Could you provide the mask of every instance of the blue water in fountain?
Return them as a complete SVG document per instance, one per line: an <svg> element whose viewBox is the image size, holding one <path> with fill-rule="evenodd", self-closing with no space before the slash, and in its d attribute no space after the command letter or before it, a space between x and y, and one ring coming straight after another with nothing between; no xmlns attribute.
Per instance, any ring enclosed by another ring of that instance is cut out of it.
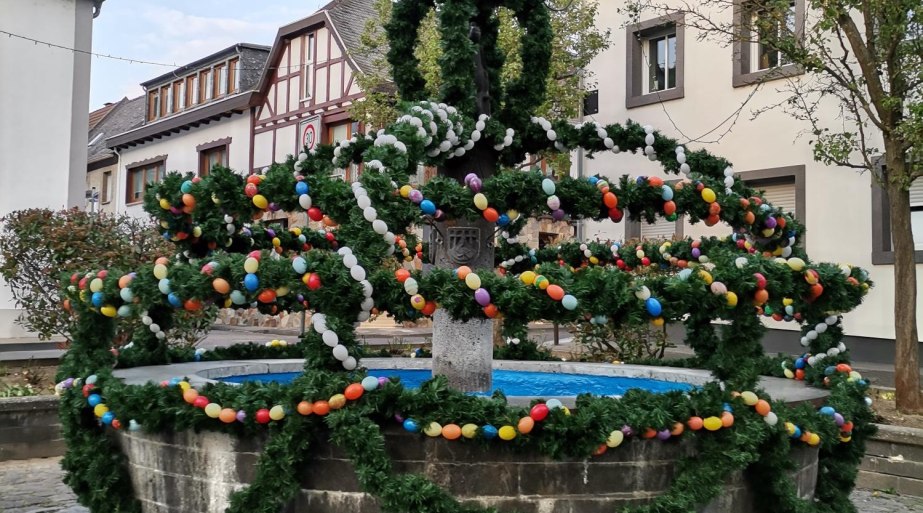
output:
<svg viewBox="0 0 923 513"><path fill-rule="evenodd" d="M585 393L606 396L620 396L630 389L642 389L657 393L661 393L675 390L684 391L692 389L693 385L642 378L605 376L502 370L493 370L493 390L501 390L508 396L574 396ZM415 388L432 377L430 369L368 369L368 375L379 377L399 378L406 387ZM289 383L303 374L300 372L240 375L221 378L221 381L236 383L253 382L266 382ZM488 392L476 395L490 395Z"/></svg>

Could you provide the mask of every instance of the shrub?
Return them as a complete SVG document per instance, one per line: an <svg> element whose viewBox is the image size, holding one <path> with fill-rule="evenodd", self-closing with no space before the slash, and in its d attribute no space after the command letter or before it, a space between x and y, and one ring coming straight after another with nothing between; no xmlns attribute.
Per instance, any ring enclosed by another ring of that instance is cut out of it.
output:
<svg viewBox="0 0 923 513"><path fill-rule="evenodd" d="M133 270L158 257L172 254L173 246L160 237L151 222L125 215L93 214L77 209L54 211L47 209L30 209L12 212L0 220L0 273L10 288L17 307L24 310L17 323L45 340L57 335L69 339L69 331L73 318L62 307L62 300L59 293L61 280L75 272L85 272L89 269ZM197 342L211 325L216 311L212 308L203 315L178 315L174 328L167 336L171 340L189 344ZM131 334L138 320L120 320L114 343L121 344Z"/></svg>

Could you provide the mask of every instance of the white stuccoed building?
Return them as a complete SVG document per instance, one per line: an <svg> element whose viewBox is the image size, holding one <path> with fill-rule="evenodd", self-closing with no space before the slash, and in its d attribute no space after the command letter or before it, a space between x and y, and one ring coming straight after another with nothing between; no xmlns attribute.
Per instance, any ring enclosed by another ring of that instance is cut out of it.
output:
<svg viewBox="0 0 923 513"><path fill-rule="evenodd" d="M863 338L863 342L893 343L893 273L887 205L869 173L814 162L809 136L797 137L808 127L780 110L772 110L751 121L751 111L777 103L789 95L779 91L787 81L809 78L753 43L723 46L713 41L700 41L696 30L682 25L682 18L649 14L638 24L631 24L626 15L617 12L618 2L601 1L597 23L612 30L611 47L590 65L597 81L599 112L584 118L602 123L634 121L651 126L686 145L689 150L705 149L732 162L735 171L753 187L765 190L768 200L791 211L807 226L806 250L814 261L853 264L867 269L875 285L860 308L845 317L844 326L848 336ZM584 238L607 240L644 237L727 235L731 232L725 224L709 227L681 222L662 221L654 225L607 221L586 223L582 228ZM613 179L624 174L658 176L671 181L682 177L664 174L659 165L638 154L605 154L582 160L581 176L604 174ZM923 249L923 182L911 191L911 204L921 206L917 249ZM829 120L833 129L841 122L837 103L822 104L821 118ZM805 18L804 0L792 0L792 17L799 23ZM794 323L767 322L772 328L782 330L798 329ZM755 83L772 71L781 78L766 80L754 95ZM752 94L735 124L733 115ZM734 16L730 9L714 16ZM791 352L802 349L795 340ZM923 305L917 304L918 318L923 312ZM923 262L923 251L918 251L918 262Z"/></svg>
<svg viewBox="0 0 923 513"><path fill-rule="evenodd" d="M0 97L0 217L19 209L46 207L56 209L83 205L85 192L91 56L87 54L91 49L93 18L99 14L103 0L0 0ZM0 338L26 336L26 332L14 323L20 312L14 308L8 288L3 284L0 288ZM32 40L59 45L62 49Z"/></svg>

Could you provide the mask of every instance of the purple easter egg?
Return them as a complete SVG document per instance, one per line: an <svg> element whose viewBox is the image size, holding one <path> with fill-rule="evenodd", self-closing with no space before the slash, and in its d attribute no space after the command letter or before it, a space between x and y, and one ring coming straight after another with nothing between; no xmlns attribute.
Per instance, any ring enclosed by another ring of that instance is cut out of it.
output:
<svg viewBox="0 0 923 513"><path fill-rule="evenodd" d="M383 386L389 383L391 381L386 377L379 377L378 380L379 382L379 386Z"/></svg>
<svg viewBox="0 0 923 513"><path fill-rule="evenodd" d="M70 388L73 386L74 382L74 378L66 378L68 379L64 380L63 385L64 388Z"/></svg>
<svg viewBox="0 0 923 513"><path fill-rule="evenodd" d="M250 229L246 227L245 226L242 230L242 234L245 236L252 236L252 233Z"/></svg>
<svg viewBox="0 0 923 513"><path fill-rule="evenodd" d="M666 440L670 438L671 434L670 430L665 429L660 431L657 434L657 438L661 440Z"/></svg>
<svg viewBox="0 0 923 513"><path fill-rule="evenodd" d="M565 216L565 212L561 209L556 209L552 211L552 217L555 221L559 221L563 219Z"/></svg>
<svg viewBox="0 0 923 513"><path fill-rule="evenodd" d="M845 422L845 420L841 414L839 413L834 413L833 417L838 427L839 426L843 426Z"/></svg>
<svg viewBox="0 0 923 513"><path fill-rule="evenodd" d="M465 185L469 185L469 184L473 178L474 179L478 178L476 174L474 173L469 173L465 176L464 181Z"/></svg>
<svg viewBox="0 0 923 513"><path fill-rule="evenodd" d="M297 297L297 301L302 302L304 301L304 296L302 294L298 294Z"/></svg>
<svg viewBox="0 0 923 513"><path fill-rule="evenodd" d="M171 207L170 210L172 214L178 215L183 213L182 209L175 207Z"/></svg>
<svg viewBox="0 0 923 513"><path fill-rule="evenodd" d="M475 177L468 184L469 187L472 192L477 193L481 191L482 187L482 182L479 178Z"/></svg>
<svg viewBox="0 0 923 513"><path fill-rule="evenodd" d="M416 189L412 189L409 194L409 198L413 203L418 204L423 200L423 195L420 191Z"/></svg>
<svg viewBox="0 0 923 513"><path fill-rule="evenodd" d="M701 252L699 248L693 248L691 252L693 258L698 258L701 256Z"/></svg>
<svg viewBox="0 0 923 513"><path fill-rule="evenodd" d="M399 423L403 423L405 419L404 418L401 413L397 412L399 413L395 413L394 417L395 421Z"/></svg>
<svg viewBox="0 0 923 513"><path fill-rule="evenodd" d="M777 220L773 217L769 217L764 221L764 225L768 228L775 228L777 225Z"/></svg>
<svg viewBox="0 0 923 513"><path fill-rule="evenodd" d="M626 436L632 436L633 434L633 430L630 426L626 425L624 425L621 429L622 433Z"/></svg>
<svg viewBox="0 0 923 513"><path fill-rule="evenodd" d="M274 230L270 228L269 228L265 231L267 231L267 235L271 238L276 236L276 234Z"/></svg>
<svg viewBox="0 0 923 513"><path fill-rule="evenodd" d="M489 292L483 288L479 288L475 291L474 295L476 302L483 307L489 305L491 298Z"/></svg>
<svg viewBox="0 0 923 513"><path fill-rule="evenodd" d="M240 422L244 422L247 416L246 412L243 410L239 410L236 415L236 419Z"/></svg>

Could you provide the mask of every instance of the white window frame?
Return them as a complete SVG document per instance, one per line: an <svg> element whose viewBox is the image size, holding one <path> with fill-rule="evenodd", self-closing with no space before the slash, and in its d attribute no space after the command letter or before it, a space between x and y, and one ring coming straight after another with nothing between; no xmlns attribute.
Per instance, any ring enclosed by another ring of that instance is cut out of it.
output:
<svg viewBox="0 0 923 513"><path fill-rule="evenodd" d="M199 104L199 77L197 72L192 78L193 91L193 95L191 104L194 106Z"/></svg>
<svg viewBox="0 0 923 513"><path fill-rule="evenodd" d="M754 12L749 19L751 29L752 39L750 46L750 72L752 73L780 68L792 63L786 62L783 54L775 50L777 62L776 66L769 66L764 68L760 67L760 57L762 44L760 39L760 35L756 28L756 21L760 13ZM788 27L795 32L797 21L797 4L796 0L790 0L790 8L789 12L792 26Z"/></svg>
<svg viewBox="0 0 923 513"><path fill-rule="evenodd" d="M306 38L305 63L303 67L302 84L302 100L308 100L313 97L314 79L314 63L315 41L315 34L309 34Z"/></svg>
<svg viewBox="0 0 923 513"><path fill-rule="evenodd" d="M207 74L205 100L208 101L214 99L214 84L215 70L212 68Z"/></svg>
<svg viewBox="0 0 923 513"><path fill-rule="evenodd" d="M641 42L642 46L642 54L645 60L641 68L647 72L642 74L642 94L651 94L662 93L676 88L678 76L676 44L678 44L676 26L674 25L663 32L643 37ZM664 39L667 63L664 75L665 87L656 90L652 90L651 85L651 43L660 39ZM669 44L671 37L674 42L673 61L674 73L673 84L669 83L669 63L670 51Z"/></svg>
<svg viewBox="0 0 923 513"><path fill-rule="evenodd" d="M229 70L229 66L227 64L221 67L218 86L219 90L218 92L219 96L226 95L228 92Z"/></svg>
<svg viewBox="0 0 923 513"><path fill-rule="evenodd" d="M159 119L161 116L161 104L160 93L159 89L153 94L154 110L154 119Z"/></svg>
<svg viewBox="0 0 923 513"><path fill-rule="evenodd" d="M171 114L174 112L173 107L173 84L171 83L167 89L167 94L166 103L167 101L166 110L166 114Z"/></svg>
<svg viewBox="0 0 923 513"><path fill-rule="evenodd" d="M181 111L185 108L186 100L186 81L182 80L180 84L179 91L179 107Z"/></svg>

